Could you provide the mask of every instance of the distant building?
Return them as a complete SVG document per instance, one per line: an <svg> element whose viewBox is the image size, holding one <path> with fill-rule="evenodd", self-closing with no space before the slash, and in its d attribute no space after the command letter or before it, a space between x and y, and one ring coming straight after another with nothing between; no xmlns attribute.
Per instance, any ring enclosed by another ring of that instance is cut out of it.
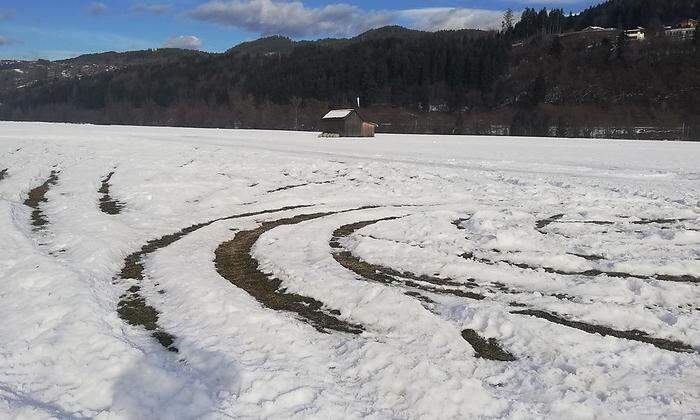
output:
<svg viewBox="0 0 700 420"><path fill-rule="evenodd" d="M639 27L635 29L625 30L625 35L630 39L638 41L641 41L645 39L645 30L643 27Z"/></svg>
<svg viewBox="0 0 700 420"><path fill-rule="evenodd" d="M672 28L668 27L665 30L665 35L669 37L675 41L685 41L694 39L697 23L696 19L685 19L679 23L676 27Z"/></svg>
<svg viewBox="0 0 700 420"><path fill-rule="evenodd" d="M321 120L321 124L322 136L335 137L374 137L375 133L376 124L370 122L364 121L355 109L330 110Z"/></svg>
<svg viewBox="0 0 700 420"><path fill-rule="evenodd" d="M678 26L680 28L693 28L693 29L697 27L697 20L693 19L686 19L682 21L681 21Z"/></svg>

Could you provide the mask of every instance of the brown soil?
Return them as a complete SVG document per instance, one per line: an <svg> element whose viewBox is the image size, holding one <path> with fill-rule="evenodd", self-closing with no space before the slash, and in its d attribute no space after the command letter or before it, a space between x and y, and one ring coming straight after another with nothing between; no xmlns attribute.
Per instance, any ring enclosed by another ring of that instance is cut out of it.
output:
<svg viewBox="0 0 700 420"><path fill-rule="evenodd" d="M516 263L501 259L476 258L472 253L465 253L460 257L477 262L492 265L499 263L504 263L514 267L536 271L541 270L547 273L569 276L582 276L595 277L604 274L609 277L620 278L634 278L648 280L657 280L675 282L686 282L693 283L700 282L700 277L689 275L670 275L658 274L651 276L639 275L625 272L609 271L594 269L582 271L567 271L545 266L535 266L524 263ZM605 259L602 257L577 255L591 260L600 259Z"/></svg>
<svg viewBox="0 0 700 420"><path fill-rule="evenodd" d="M220 245L215 252L215 262L216 268L220 275L236 286L244 290L266 307L270 309L295 313L303 320L322 332L327 332L331 330L356 334L360 334L363 330L363 326L349 323L338 318L333 315L340 315L339 311L327 308L322 302L309 297L287 292L281 287L282 281L266 274L259 270L258 263L251 255L251 249L260 236L266 232L279 226L295 224L331 215L338 212L306 214L264 223L256 229L238 232L233 239Z"/></svg>
<svg viewBox="0 0 700 420"><path fill-rule="evenodd" d="M666 339L651 337L645 332L638 330L621 331L608 327L590 324L585 322L568 320L559 315L540 310L527 309L527 310L514 311L510 313L532 316L539 318L555 323L580 330L592 334L599 334L603 336L611 336L624 339L646 343L650 344L661 349L677 352L696 352L690 345L678 341Z"/></svg>
<svg viewBox="0 0 700 420"><path fill-rule="evenodd" d="M311 185L320 185L333 183L335 181L329 180L326 181L314 182L290 185L266 191L268 192L266 193L272 193L295 188Z"/></svg>
<svg viewBox="0 0 700 420"><path fill-rule="evenodd" d="M143 259L148 255L177 241L188 234L219 221L253 216L299 208L308 207L306 204L302 206L291 206L275 209L239 214L193 225L171 234L149 241L138 251L127 256L124 261L124 265L117 277L122 280L131 279L139 282L143 280L144 264ZM140 295L140 286L132 286L122 295L118 304L118 313L120 318L131 325L140 326L151 332L152 337L154 338L167 349L174 352L179 350L173 345L175 337L161 329L158 325L158 312L146 302L145 298Z"/></svg>
<svg viewBox="0 0 700 420"><path fill-rule="evenodd" d="M102 181L100 189L98 191L102 196L99 201L99 206L101 211L106 214L115 215L120 213L122 208L125 206L124 203L114 199L110 196L110 186L109 182L114 174L114 172L110 172Z"/></svg>
<svg viewBox="0 0 700 420"><path fill-rule="evenodd" d="M386 267L369 263L355 256L340 245L340 240L365 227L382 221L398 219L396 216L382 219L363 221L341 226L333 232L333 236L329 244L333 251L333 256L336 261L345 268L355 273L363 279L380 283L400 285L431 293L452 295L471 299L482 300L485 296L472 292L460 289L456 287L474 287L453 280L434 276L418 275L408 272L402 272Z"/></svg>
<svg viewBox="0 0 700 420"><path fill-rule="evenodd" d="M388 284L399 284L420 289L427 292L440 293L438 290L434 290L407 280L405 276L416 276L410 273L401 273L393 269L367 263L354 256L342 247L339 242L340 238L348 236L360 229L383 220L391 220L397 218L387 218L360 222L342 226L336 230L330 243L331 248L335 249L333 256L341 265L357 274L363 279ZM693 347L678 341L651 337L646 333L638 330L620 331L609 327L594 325L579 321L572 321L545 311L532 309L510 312L514 314L534 316L555 323L568 326L586 332L613 336L619 338L648 343L662 349L684 352L694 352ZM491 343L478 336L475 332L466 331L462 334L465 340L469 341L478 353L498 355L497 343ZM496 283L493 285L506 293L519 293L508 288L503 283ZM574 300L572 296L561 294L551 295L562 300ZM512 300L509 305L515 307L526 307L527 305ZM417 292L405 294L421 299L421 294ZM484 299L484 295L478 295L480 299ZM497 347L488 347L493 344Z"/></svg>
<svg viewBox="0 0 700 420"><path fill-rule="evenodd" d="M564 217L564 214L557 214L555 215L548 217L550 218L543 219L536 221L536 230L540 230L544 228L550 224Z"/></svg>
<svg viewBox="0 0 700 420"><path fill-rule="evenodd" d="M473 347L476 353L476 357L498 361L515 361L516 359L512 354L504 350L494 338L485 339L482 337L475 331L471 329L464 329L461 334L464 339Z"/></svg>
<svg viewBox="0 0 700 420"><path fill-rule="evenodd" d="M583 258L590 261L597 261L604 260L607 259L603 256L593 254L589 255L590 254L571 253L570 251L569 255L577 256L578 257Z"/></svg>
<svg viewBox="0 0 700 420"><path fill-rule="evenodd" d="M27 199L23 203L33 209L31 216L32 224L35 230L43 228L48 222L40 207L40 204L48 201L45 197L51 186L56 184L58 180L58 171L52 170L48 179L42 184L29 191Z"/></svg>
<svg viewBox="0 0 700 420"><path fill-rule="evenodd" d="M638 225L657 224L674 224L692 220L694 219L688 219L680 218L678 219L662 218L659 219L642 219L638 221L633 221L630 223Z"/></svg>

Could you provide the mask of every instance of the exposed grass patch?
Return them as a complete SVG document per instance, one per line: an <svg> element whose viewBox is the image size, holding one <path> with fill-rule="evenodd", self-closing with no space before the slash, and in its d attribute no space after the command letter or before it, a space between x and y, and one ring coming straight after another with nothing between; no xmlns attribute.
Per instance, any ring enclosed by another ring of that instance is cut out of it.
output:
<svg viewBox="0 0 700 420"><path fill-rule="evenodd" d="M220 275L255 298L264 306L270 309L295 313L304 321L308 323L321 332L327 332L331 330L356 334L362 333L363 329L362 325L352 324L335 317L341 314L336 310L326 308L322 302L309 297L287 292L281 288L282 281L260 271L257 260L252 257L251 252L252 247L262 234L282 225L290 225L331 215L338 212L324 212L297 216L264 223L257 229L238 232L233 239L220 245L215 252L215 262L216 268Z"/></svg>
<svg viewBox="0 0 700 420"><path fill-rule="evenodd" d="M123 280L130 279L140 283L144 278L144 260L147 255L172 244L188 234L219 221L253 216L305 207L309 205L301 205L299 206L289 206L275 209L244 213L212 220L187 227L175 233L166 235L162 237L148 241L140 250L129 255L125 258L123 267L117 277ZM149 305L141 294L139 286L131 286L120 298L117 310L120 318L131 325L142 327L151 332L151 336L155 339L169 351L177 352L178 348L174 345L175 337L161 329L158 325L158 313L156 309Z"/></svg>
<svg viewBox="0 0 700 420"><path fill-rule="evenodd" d="M101 211L106 214L115 215L120 213L125 204L117 200L113 199L110 195L110 181L115 172L110 172L101 182L101 186L98 191L102 196L99 201L99 206Z"/></svg>
<svg viewBox="0 0 700 420"><path fill-rule="evenodd" d="M49 191L50 187L56 184L58 180L58 176L59 172L55 170L52 170L47 180L42 184L36 187L29 192L24 204L32 208L33 210L31 216L32 224L35 230L42 229L48 222L40 207L40 204L48 201L45 194Z"/></svg>
<svg viewBox="0 0 700 420"><path fill-rule="evenodd" d="M469 291L463 290L457 287L473 287L473 285L468 285L449 279L425 275L417 275L406 271L400 272L391 268L369 263L354 255L340 245L340 240L367 226L383 221L399 219L397 216L379 219L358 222L341 226L333 232L333 236L329 244L334 250L332 255L339 264L366 280L387 284L401 285L431 293L452 295L472 299L481 300L485 298L483 295Z"/></svg>
<svg viewBox="0 0 700 420"><path fill-rule="evenodd" d="M462 337L473 347L476 353L476 357L498 361L515 361L516 359L513 355L502 348L495 338L490 338L486 339L482 337L475 331L471 329L466 329L461 332Z"/></svg>
<svg viewBox="0 0 700 420"><path fill-rule="evenodd" d="M675 352L686 352L691 353L696 351L690 345L674 340L652 337L648 333L638 330L618 330L604 326L590 324L585 322L569 320L557 314L539 310L528 309L510 312L510 313L532 316L592 334L598 334L602 336L610 336L650 344L658 348Z"/></svg>

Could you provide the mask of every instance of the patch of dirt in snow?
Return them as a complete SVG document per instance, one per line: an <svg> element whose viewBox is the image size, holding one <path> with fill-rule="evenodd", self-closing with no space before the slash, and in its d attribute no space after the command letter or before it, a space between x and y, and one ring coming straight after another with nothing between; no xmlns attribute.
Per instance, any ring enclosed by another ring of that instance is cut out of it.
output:
<svg viewBox="0 0 700 420"><path fill-rule="evenodd" d="M493 265L503 263L518 268L536 271L541 270L547 273L569 276L580 276L595 277L600 275L604 275L615 278L632 278L646 280L657 280L673 282L682 282L695 283L700 282L700 277L689 275L677 275L657 274L650 276L641 275L624 272L593 269L582 271L568 271L546 266L537 266L524 263L518 263L509 261L505 259L491 259L483 257L476 257L471 253L466 253L461 255L464 259L484 264ZM598 260L602 260L605 258L592 255L586 255L572 254L593 261Z"/></svg>
<svg viewBox="0 0 700 420"><path fill-rule="evenodd" d="M131 280L138 283L144 280L145 258L146 256L172 244L188 234L219 221L241 218L307 207L310 205L299 205L239 214L212 220L187 227L175 233L166 235L162 237L148 241L140 250L129 255L125 258L123 267L116 280ZM135 283L121 297L118 307L118 313L121 319L132 325L142 327L151 332L152 337L156 339L159 343L169 351L178 352L178 348L174 345L175 337L171 334L162 330L158 325L158 311L148 304L145 297L141 295L141 287Z"/></svg>
<svg viewBox="0 0 700 420"><path fill-rule="evenodd" d="M498 361L514 361L517 359L514 356L502 348L497 341L493 338L486 339L482 337L475 331L471 329L466 329L461 332L462 337L473 347L476 353L476 357Z"/></svg>
<svg viewBox="0 0 700 420"><path fill-rule="evenodd" d="M409 272L402 272L386 267L369 263L359 258L343 248L339 241L358 230L381 221L396 220L397 217L386 218L359 222L342 226L335 230L329 245L334 249L333 258L341 265L366 280L387 284L401 285L426 292L440 294L444 294L478 300L485 299L484 295L461 289L474 287L469 284L456 282L450 279L446 279L433 276L423 275L419 276Z"/></svg>
<svg viewBox="0 0 700 420"><path fill-rule="evenodd" d="M244 290L266 307L270 309L295 313L319 331L324 332L331 330L356 334L360 334L363 330L362 326L344 321L336 317L340 312L336 310L326 308L322 302L309 297L287 292L281 287L282 283L279 279L271 277L259 270L257 261L251 255L252 247L262 234L279 226L296 224L306 221L328 216L339 212L324 212L297 216L264 223L257 229L238 232L233 239L220 245L215 252L215 262L216 268L220 275L236 286Z"/></svg>
<svg viewBox="0 0 700 420"><path fill-rule="evenodd" d="M45 197L51 186L57 184L59 171L52 170L48 179L42 184L36 187L29 192L24 204L32 208L33 210L31 216L32 224L36 230L43 228L48 222L40 207L40 204L49 200Z"/></svg>
<svg viewBox="0 0 700 420"><path fill-rule="evenodd" d="M273 193L292 189L306 186L311 185L317 185L330 184L334 182L333 180L326 180L328 181L311 182L291 185L285 186L270 190L266 191L266 193Z"/></svg>
<svg viewBox="0 0 700 420"><path fill-rule="evenodd" d="M431 285L425 285L417 282L425 282L433 284L448 285L460 284L453 280L398 271L391 268L369 263L354 255L340 244L341 239L350 235L363 228L379 222L400 219L397 217L379 219L359 222L342 226L335 231L329 245L333 250L333 257L341 265L366 280L392 285L404 286L426 292L441 294L448 294L480 300L484 299L485 295L446 288L437 288ZM577 329L589 333L647 343L662 349L678 352L694 352L692 346L678 341L652 337L648 333L638 330L621 331L608 327L577 321L570 320L558 315L537 309L526 309L510 312L513 314L534 316L547 321ZM522 268L550 270L558 274L568 274L561 273L557 270L540 267L533 267L499 261L477 258L470 254L463 254L463 258L478 262L489 264L504 262ZM501 283L492 283L498 291L509 294L516 294L521 293L507 287ZM480 346L488 346L488 342L480 341L475 338L474 334L468 333L462 336L468 341L472 339ZM564 293L549 295L560 300L573 300L575 298ZM424 301L428 298L413 289L408 295ZM521 307L531 306L513 300L508 306ZM455 226L459 227L461 222L452 222Z"/></svg>
<svg viewBox="0 0 700 420"><path fill-rule="evenodd" d="M110 195L110 181L115 172L110 172L101 182L101 186L98 191L102 196L99 201L100 210L104 213L111 215L115 215L120 213L125 204L117 200L113 199Z"/></svg>
<svg viewBox="0 0 700 420"><path fill-rule="evenodd" d="M6 177L8 173L8 169L6 168L1 170L0 171L0 181L1 181Z"/></svg>
<svg viewBox="0 0 700 420"><path fill-rule="evenodd" d="M603 336L610 336L650 344L661 349L677 352L695 352L692 346L679 341L659 338L651 337L645 332L638 330L621 331L608 327L590 324L585 322L569 320L559 315L539 310L521 310L510 313L532 316L592 334L599 334Z"/></svg>

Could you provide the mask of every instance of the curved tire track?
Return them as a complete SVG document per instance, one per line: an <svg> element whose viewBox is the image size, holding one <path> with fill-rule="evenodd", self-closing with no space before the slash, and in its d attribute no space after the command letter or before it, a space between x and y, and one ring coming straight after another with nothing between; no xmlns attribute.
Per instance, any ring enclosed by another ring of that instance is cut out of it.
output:
<svg viewBox="0 0 700 420"><path fill-rule="evenodd" d="M477 300L482 300L486 297L480 294L453 288L443 288L432 286L468 286L451 280L428 276L420 276L407 272L402 273L390 268L369 263L355 256L340 245L340 240L351 235L358 230L381 221L395 220L399 217L385 218L358 222L351 224L344 225L335 230L329 244L333 251L333 257L343 267L351 271L364 280L386 284L401 285L412 289L404 294L427 304L435 303L428 297L424 295L419 291L440 294L445 294ZM512 361L517 360L514 356L502 348L495 338L484 339L475 330L466 329L461 332L462 338L470 344L474 350L477 357L495 361Z"/></svg>
<svg viewBox="0 0 700 420"><path fill-rule="evenodd" d="M334 232L330 245L334 249L333 256L342 266L354 272L363 279L388 284L394 284L401 283L396 278L409 275L417 279L422 277L409 273L402 273L390 268L368 263L353 255L341 246L339 240L350 235L360 229L381 221L399 219L396 217L364 221L342 226ZM510 314L534 316L544 320L592 334L608 335L623 339L650 344L660 349L678 352L694 352L692 346L679 341L652 337L648 333L638 330L623 331L603 326L577 321L573 321L559 315L536 309L526 309L517 311L511 311ZM415 287L427 292L436 292L420 285L404 282L403 284L409 287ZM489 345L487 340L485 345L484 340L480 341L474 337L475 344L479 346ZM515 302L511 302L510 306L530 306ZM467 337L473 337L471 333L462 336L468 341ZM485 295L479 295L478 300L485 299ZM419 299L414 293L409 295Z"/></svg>
<svg viewBox="0 0 700 420"><path fill-rule="evenodd" d="M700 283L700 277L687 274L677 275L660 274L648 275L641 275L624 272L595 269L580 271L568 271L546 266L536 266L524 263L516 263L503 259L477 258L471 253L466 253L461 256L468 260L490 265L494 265L500 263L504 263L521 269L534 270L542 270L547 273L568 276L578 276L595 277L603 274L615 278L634 278L644 280L654 280L687 283ZM535 229L544 235L548 233L542 229L553 223L577 223L602 225L613 224L615 222L607 221L561 221L565 214L557 214L548 218L539 220L536 223ZM643 225L655 223L659 224L680 222L690 219L642 219L639 221L633 221L632 224L639 224ZM604 260L604 257L596 255L584 255L569 253L591 261L597 261ZM465 230L460 225L464 219L459 219L451 223L461 230Z"/></svg>
<svg viewBox="0 0 700 420"><path fill-rule="evenodd" d="M591 324L579 321L573 321L559 315L540 310L527 309L529 310L513 311L510 313L514 314L525 315L535 317L592 334L598 334L602 336L610 336L650 344L658 348L675 352L683 352L694 353L695 351L692 346L676 340L665 339L652 337L647 333L639 330L617 330L609 327Z"/></svg>
<svg viewBox="0 0 700 420"><path fill-rule="evenodd" d="M478 300L486 299L484 295L456 288L461 287L469 288L473 286L447 279L424 275L419 276L409 272L402 272L386 267L369 263L356 256L340 245L340 240L363 228L382 221L396 220L400 217L389 217L385 218L358 222L341 226L333 232L333 236L329 244L333 251L332 255L339 264L366 280L386 284L402 285L425 292L451 295Z"/></svg>
<svg viewBox="0 0 700 420"><path fill-rule="evenodd" d="M158 311L147 303L146 298L141 295L139 283L144 280L145 258L149 255L179 240L186 235L220 221L242 218L308 207L312 205L297 205L240 214L215 219L187 227L177 232L148 241L141 249L127 256L124 260L123 268L115 278L116 281L126 281L130 280L136 284L132 285L120 298L117 309L119 317L129 324L135 326L142 327L151 332L151 336L169 351L178 352L177 348L174 344L175 336L163 330L158 324Z"/></svg>
<svg viewBox="0 0 700 420"><path fill-rule="evenodd" d="M326 308L322 302L309 297L287 292L283 289L281 280L270 276L259 270L258 262L251 255L252 247L261 235L279 226L297 224L302 222L350 211L365 209L374 207L363 207L349 210L308 214L266 222L256 229L238 232L233 240L222 243L215 252L215 262L216 268L220 275L236 286L242 289L252 296L264 306L270 309L295 313L305 322L322 332L330 330L355 334L360 334L364 329L361 325L349 323L338 318L339 311Z"/></svg>

